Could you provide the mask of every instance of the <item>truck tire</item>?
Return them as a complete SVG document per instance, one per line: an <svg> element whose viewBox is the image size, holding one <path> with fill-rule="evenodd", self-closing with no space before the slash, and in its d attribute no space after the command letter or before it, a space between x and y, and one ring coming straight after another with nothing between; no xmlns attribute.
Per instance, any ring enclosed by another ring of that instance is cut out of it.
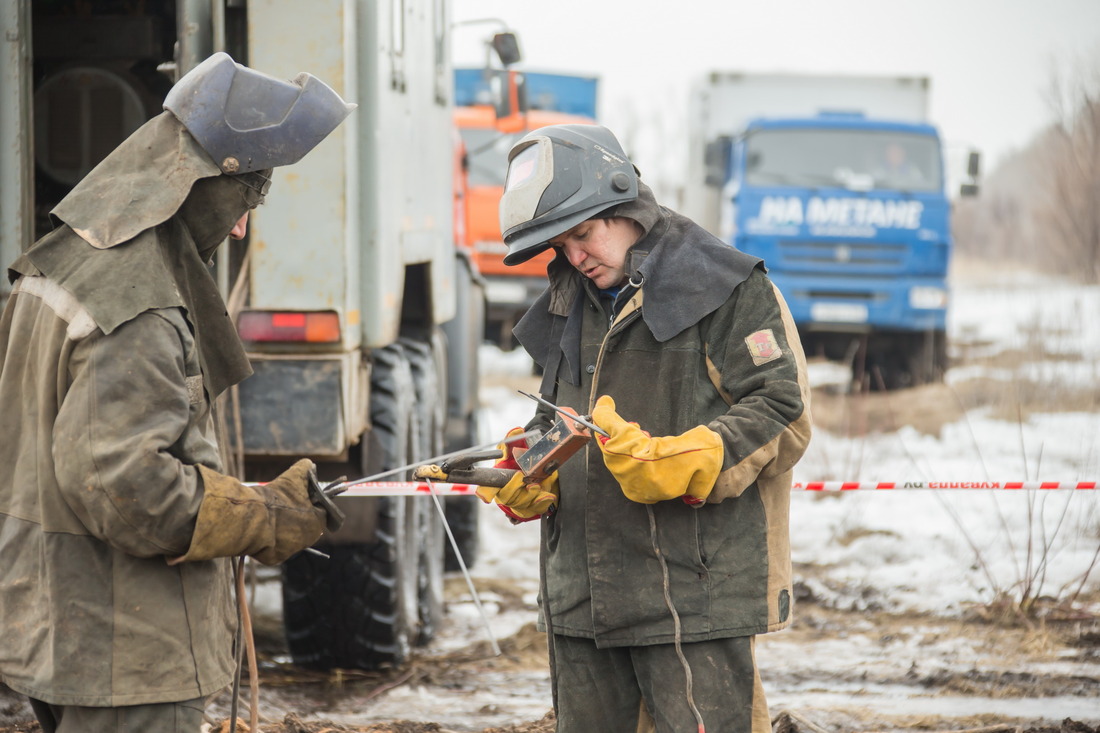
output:
<svg viewBox="0 0 1100 733"><path fill-rule="evenodd" d="M893 391L907 388L912 386L912 376L909 371L910 359L908 352L883 349L877 352L868 354L866 365L870 391Z"/></svg>
<svg viewBox="0 0 1100 733"><path fill-rule="evenodd" d="M367 544L333 545L324 548L329 559L303 552L284 563L282 589L286 641L294 663L303 667L327 671L335 668L371 670L403 663L410 647L407 602L402 600L398 582L394 577L399 547L406 544L405 497L387 497L380 500L376 542Z"/></svg>
<svg viewBox="0 0 1100 733"><path fill-rule="evenodd" d="M419 548L420 504L417 497L380 497L374 542L325 546L329 560L302 552L284 563L282 585L284 626L288 647L295 665L324 670L339 668L371 670L403 663L418 632ZM375 351L371 382L371 408L372 428L367 434L370 459L364 469L371 474L411 463L420 430L415 401L415 382L404 348L395 345Z"/></svg>
<svg viewBox="0 0 1100 733"><path fill-rule="evenodd" d="M435 497L415 497L417 522L416 530L418 557L418 591L417 602L419 627L415 642L419 646L424 646L433 639L442 621L444 604L443 576L445 535ZM409 359L415 388L418 431L413 460L420 461L443 453L446 412L445 382L440 378L446 366L440 363L441 354L434 344L404 338L401 342ZM442 499L438 499L439 507L443 506Z"/></svg>
<svg viewBox="0 0 1100 733"><path fill-rule="evenodd" d="M891 391L909 388L943 381L947 365L946 334L941 331L898 333L882 338L867 351L867 371L871 378L870 387L872 391L884 390Z"/></svg>
<svg viewBox="0 0 1100 733"><path fill-rule="evenodd" d="M914 342L910 359L910 371L914 385L932 384L942 382L948 366L947 345L946 333L942 331L929 331L914 335Z"/></svg>

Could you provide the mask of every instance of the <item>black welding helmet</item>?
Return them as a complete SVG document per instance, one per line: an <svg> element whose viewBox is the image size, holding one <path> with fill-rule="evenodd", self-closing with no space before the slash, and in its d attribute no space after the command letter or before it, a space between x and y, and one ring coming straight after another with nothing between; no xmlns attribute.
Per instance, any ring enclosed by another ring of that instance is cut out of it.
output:
<svg viewBox="0 0 1100 733"><path fill-rule="evenodd" d="M513 146L509 154L507 175L499 211L501 229L508 251L503 261L507 265L521 264L548 248L550 239L620 203L634 200L638 195L638 173L614 136L606 127L584 124L569 124L544 127L529 133Z"/></svg>
<svg viewBox="0 0 1100 733"><path fill-rule="evenodd" d="M284 81L236 63L229 55L220 52L212 55L181 78L168 93L162 107L175 115L224 174L238 174L292 164L298 161L338 126L357 105L346 103L332 88L305 71L290 81Z"/></svg>

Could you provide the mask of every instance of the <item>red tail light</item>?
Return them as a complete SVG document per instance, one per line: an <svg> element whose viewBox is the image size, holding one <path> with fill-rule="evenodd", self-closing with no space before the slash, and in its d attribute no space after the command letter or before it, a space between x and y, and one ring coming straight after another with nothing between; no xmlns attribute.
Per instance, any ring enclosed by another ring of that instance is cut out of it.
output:
<svg viewBox="0 0 1100 733"><path fill-rule="evenodd" d="M243 341L251 342L338 343L342 338L338 313L329 311L319 312L285 312L245 311L238 317L238 332Z"/></svg>

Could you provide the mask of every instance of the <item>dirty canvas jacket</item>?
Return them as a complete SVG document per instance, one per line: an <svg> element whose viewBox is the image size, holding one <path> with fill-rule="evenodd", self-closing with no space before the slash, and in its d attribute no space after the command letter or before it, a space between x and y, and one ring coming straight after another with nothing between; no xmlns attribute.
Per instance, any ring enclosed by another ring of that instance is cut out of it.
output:
<svg viewBox="0 0 1100 733"><path fill-rule="evenodd" d="M545 370L541 391L556 402L590 415L598 395L612 395L621 415L655 436L680 434L700 424L721 435L725 450L723 469L706 504L695 509L677 499L652 505L658 544L668 563L671 597L682 624L682 640L690 642L773 631L790 624L792 607L788 522L791 471L809 441L810 423L804 357L788 310L757 260L726 246L686 218L652 204L659 216L638 218L648 233L630 250L627 270L637 287L626 286L617 298L614 324L592 285L560 260L551 265L551 286L515 330L520 341ZM673 619L664 599L662 574L654 548L647 506L627 499L604 464L599 449L591 445L560 468L560 502L557 513L544 521L544 565L550 618L554 633L594 638L598 646L648 645L674 641Z"/></svg>
<svg viewBox="0 0 1100 733"><path fill-rule="evenodd" d="M234 627L230 559L167 566L166 556L182 555L188 548L202 494L196 466L220 467L195 341L182 307L151 308L105 331L78 300L25 261L0 323L0 580L0 676L13 690L58 705L119 706L191 699L216 692L231 681ZM50 237L76 237L66 226Z"/></svg>
<svg viewBox="0 0 1100 733"><path fill-rule="evenodd" d="M145 123L85 176L50 213L57 228L33 244L7 269L14 288L0 321L0 677L13 689L56 705L117 706L189 700L215 692L231 681L234 616L230 559L167 566L166 559L188 551L203 491L196 466L220 467L209 408L213 398L251 373L249 362L206 262L244 214L264 199L269 171L226 177L174 116L166 111Z"/></svg>

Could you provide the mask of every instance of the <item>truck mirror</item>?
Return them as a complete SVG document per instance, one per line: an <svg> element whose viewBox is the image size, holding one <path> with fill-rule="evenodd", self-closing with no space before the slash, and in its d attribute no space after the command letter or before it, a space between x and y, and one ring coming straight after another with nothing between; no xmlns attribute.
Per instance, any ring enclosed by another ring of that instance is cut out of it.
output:
<svg viewBox="0 0 1100 733"><path fill-rule="evenodd" d="M513 32L495 33L492 39L491 45L503 65L506 67L518 62L523 58L519 47L517 35Z"/></svg>
<svg viewBox="0 0 1100 733"><path fill-rule="evenodd" d="M971 151L968 157L967 172L969 177L976 179L980 174L980 154L976 151Z"/></svg>
<svg viewBox="0 0 1100 733"><path fill-rule="evenodd" d="M978 195L979 191L979 186L976 184L961 184L960 186L959 193L960 197L974 197Z"/></svg>
<svg viewBox="0 0 1100 733"><path fill-rule="evenodd" d="M728 165L732 143L732 138L725 136L721 136L707 143L704 153L705 183L709 186L720 187L724 185L728 177Z"/></svg>
<svg viewBox="0 0 1100 733"><path fill-rule="evenodd" d="M526 128L527 121L526 116L527 108L525 79L523 74L513 70L497 71L492 81L497 130L501 132L519 132Z"/></svg>

